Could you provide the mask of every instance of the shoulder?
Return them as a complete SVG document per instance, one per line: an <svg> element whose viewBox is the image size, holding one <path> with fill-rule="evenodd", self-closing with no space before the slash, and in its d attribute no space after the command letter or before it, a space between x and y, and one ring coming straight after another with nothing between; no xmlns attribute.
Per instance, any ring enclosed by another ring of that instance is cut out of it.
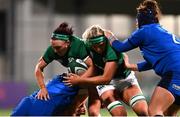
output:
<svg viewBox="0 0 180 117"><path fill-rule="evenodd" d="M56 57L56 54L53 49L52 46L49 46L46 50L43 56L43 60L47 63L50 63L54 58L55 55Z"/></svg>
<svg viewBox="0 0 180 117"><path fill-rule="evenodd" d="M108 43L107 48L106 52L107 50L106 55L107 56L105 56L108 62L109 61L117 61L118 59L118 57L116 52Z"/></svg>
<svg viewBox="0 0 180 117"><path fill-rule="evenodd" d="M132 34L133 35L138 35L142 33L146 30L143 26L142 28L139 28L135 30Z"/></svg>
<svg viewBox="0 0 180 117"><path fill-rule="evenodd" d="M44 53L43 57L48 58L54 59L55 58L58 56L56 52L54 50L52 46L48 46L48 47Z"/></svg>
<svg viewBox="0 0 180 117"><path fill-rule="evenodd" d="M47 48L45 53L54 53L54 51L51 45L49 45L48 48Z"/></svg>
<svg viewBox="0 0 180 117"><path fill-rule="evenodd" d="M142 27L137 29L132 33L130 37L131 37L135 38L134 37L138 38L142 38L143 37L148 33L151 31L148 31L152 29L152 26L150 25L145 25L143 26Z"/></svg>
<svg viewBox="0 0 180 117"><path fill-rule="evenodd" d="M156 23L152 24L148 24L143 26L138 30L141 32L149 32L147 31L152 30L158 28L162 28L160 24L159 23Z"/></svg>

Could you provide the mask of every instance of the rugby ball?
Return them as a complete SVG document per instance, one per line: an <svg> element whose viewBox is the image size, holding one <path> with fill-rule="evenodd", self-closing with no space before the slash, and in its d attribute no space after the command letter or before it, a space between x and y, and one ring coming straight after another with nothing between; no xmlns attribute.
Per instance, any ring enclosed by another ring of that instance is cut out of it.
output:
<svg viewBox="0 0 180 117"><path fill-rule="evenodd" d="M74 59L70 61L69 61L68 65L67 69L68 67L68 72L70 73L74 73L78 75L80 75L84 73L87 69L88 68L84 61L80 59Z"/></svg>

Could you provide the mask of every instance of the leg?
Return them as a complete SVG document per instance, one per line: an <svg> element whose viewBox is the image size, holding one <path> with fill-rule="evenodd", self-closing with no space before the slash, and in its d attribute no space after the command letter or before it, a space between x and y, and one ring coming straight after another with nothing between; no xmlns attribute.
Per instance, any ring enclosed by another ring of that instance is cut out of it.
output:
<svg viewBox="0 0 180 117"><path fill-rule="evenodd" d="M180 110L180 106L175 104L171 105L164 113L165 116L177 116L178 111Z"/></svg>
<svg viewBox="0 0 180 117"><path fill-rule="evenodd" d="M115 94L115 90L109 90L105 92L100 96L100 97L105 104L105 105L110 113L111 113L112 116L127 116L127 114L126 110L120 101L117 101L119 100L115 98L117 94Z"/></svg>
<svg viewBox="0 0 180 117"><path fill-rule="evenodd" d="M70 115L73 116L71 115L76 116L77 112L77 110L79 113L80 112L80 109L79 112L78 110L79 109L81 108L81 105L85 105L86 100L88 96L87 90L88 91L87 89L80 89L78 93L75 97L72 103L73 104L70 104L69 108L65 109L67 110L66 114L67 112L70 117ZM79 114L78 112L78 116Z"/></svg>
<svg viewBox="0 0 180 117"><path fill-rule="evenodd" d="M100 100L95 87L91 88L88 89L89 93L88 108L88 115L91 116L100 116L101 101Z"/></svg>
<svg viewBox="0 0 180 117"><path fill-rule="evenodd" d="M163 115L163 111L164 113L173 103L175 99L174 98L172 94L167 90L166 89L159 86L157 86L154 91L150 101L149 108L149 113L151 116L158 115Z"/></svg>
<svg viewBox="0 0 180 117"><path fill-rule="evenodd" d="M118 95L115 91L115 87L111 85L99 85L98 87L97 85L97 90L99 95L101 99L104 103L108 110L111 114L113 116L126 116L127 114L126 110L125 109L120 101L118 101L118 99L117 95Z"/></svg>
<svg viewBox="0 0 180 117"><path fill-rule="evenodd" d="M74 116L78 116L85 115L86 111L87 111L85 103L82 103L76 110L76 115Z"/></svg>
<svg viewBox="0 0 180 117"><path fill-rule="evenodd" d="M119 83L121 84L117 84L117 87L120 92L121 90L121 97L124 102L128 105L131 106L135 113L139 116L147 116L148 114L148 106L144 96L143 95L138 83L138 82L134 74L134 72L131 72L131 74L123 80L120 80ZM113 81L116 82L118 81ZM125 87L122 87L123 86Z"/></svg>
<svg viewBox="0 0 180 117"><path fill-rule="evenodd" d="M140 88L138 87L140 86L134 85L131 86L123 91L122 93L123 101L132 107L133 111L139 116L148 116L148 106L144 96L143 95Z"/></svg>

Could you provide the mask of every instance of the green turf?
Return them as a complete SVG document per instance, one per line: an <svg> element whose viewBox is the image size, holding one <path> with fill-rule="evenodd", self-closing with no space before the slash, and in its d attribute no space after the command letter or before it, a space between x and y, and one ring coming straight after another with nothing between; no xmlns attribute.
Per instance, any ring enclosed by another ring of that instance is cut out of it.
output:
<svg viewBox="0 0 180 117"><path fill-rule="evenodd" d="M0 109L0 116L10 116L11 110L12 109ZM105 109L101 109L101 116L110 116L109 112ZM133 111L132 113L131 109L129 112L128 110L128 116L134 116L135 115ZM87 117L87 115L83 115L82 117Z"/></svg>
<svg viewBox="0 0 180 117"><path fill-rule="evenodd" d="M109 112L105 109L101 109L101 116L110 116ZM127 114L129 115L127 116L136 116L136 115L132 110L128 110Z"/></svg>
<svg viewBox="0 0 180 117"><path fill-rule="evenodd" d="M101 109L101 116L110 116L109 112L105 109ZM132 110L128 110L128 116L136 116L136 115ZM87 117L87 113L86 115L82 115L81 117Z"/></svg>
<svg viewBox="0 0 180 117"><path fill-rule="evenodd" d="M11 110L12 109L0 109L0 116L10 116Z"/></svg>
<svg viewBox="0 0 180 117"><path fill-rule="evenodd" d="M10 116L11 110L12 109L0 109L0 116ZM101 109L101 116L110 116L109 112L105 109ZM136 115L131 109L129 110L128 111L128 116L136 116ZM87 115L82 115L84 116L80 116L83 117L87 117ZM180 115L180 112L177 114Z"/></svg>

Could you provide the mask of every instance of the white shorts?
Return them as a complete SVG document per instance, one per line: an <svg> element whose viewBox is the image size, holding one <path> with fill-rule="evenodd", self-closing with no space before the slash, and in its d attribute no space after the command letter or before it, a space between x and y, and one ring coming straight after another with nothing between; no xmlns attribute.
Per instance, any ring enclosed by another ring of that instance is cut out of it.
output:
<svg viewBox="0 0 180 117"><path fill-rule="evenodd" d="M104 92L105 92L109 90L113 90L115 89L121 92L122 91L127 88L133 85L137 85L139 87L138 81L137 80L135 76L133 70L129 75L129 76L124 79L118 80L120 79L112 79L109 85L100 85L96 86L97 91L100 97Z"/></svg>

